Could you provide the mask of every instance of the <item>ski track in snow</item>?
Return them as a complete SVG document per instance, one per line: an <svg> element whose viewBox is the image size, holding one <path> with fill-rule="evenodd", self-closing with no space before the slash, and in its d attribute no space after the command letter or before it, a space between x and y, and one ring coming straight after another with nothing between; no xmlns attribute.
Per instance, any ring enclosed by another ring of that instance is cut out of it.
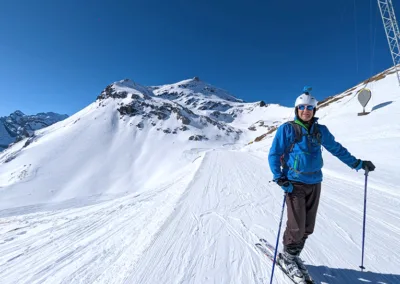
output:
<svg viewBox="0 0 400 284"><path fill-rule="evenodd" d="M176 284L191 283L268 283L271 272L271 261L261 254L253 244L260 238L266 238L271 244L275 244L282 203L283 194L275 184L269 183L269 171L265 154L229 151L210 151L192 168L170 183L146 192L82 207L4 217L0 221L0 283L138 283L143 284L166 283ZM399 200L384 191L370 189L367 211L366 250L364 263L368 272L360 273L363 197L363 190L358 184L327 174L323 183L320 207L315 232L308 241L303 256L317 283L400 283L398 265L400 261L400 229L394 225L400 223ZM292 283L277 268L274 283Z"/></svg>

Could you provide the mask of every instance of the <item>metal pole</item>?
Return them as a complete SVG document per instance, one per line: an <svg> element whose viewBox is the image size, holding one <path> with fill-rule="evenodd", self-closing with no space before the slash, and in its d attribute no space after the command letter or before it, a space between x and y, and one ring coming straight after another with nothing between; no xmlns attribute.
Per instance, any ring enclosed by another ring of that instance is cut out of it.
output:
<svg viewBox="0 0 400 284"><path fill-rule="evenodd" d="M270 283L271 284L273 283L273 279L274 271L276 260L277 252L278 250L279 240L281 228L283 217L286 200L286 195L287 197L286 193L284 196L282 208L280 220L278 232L275 249L274 256L273 264L272 268L272 272L271 276Z"/></svg>
<svg viewBox="0 0 400 284"><path fill-rule="evenodd" d="M400 86L400 66L399 68L400 60L400 47L399 43L400 39L400 32L398 27L396 18L394 13L394 9L391 0L377 0L382 19L388 43L397 77Z"/></svg>
<svg viewBox="0 0 400 284"><path fill-rule="evenodd" d="M366 218L366 214L367 196L367 188L368 170L365 170L365 180L364 199L364 208L363 225L362 244L362 253L361 266L359 266L361 269L362 272L365 269L364 264L364 254L365 236Z"/></svg>

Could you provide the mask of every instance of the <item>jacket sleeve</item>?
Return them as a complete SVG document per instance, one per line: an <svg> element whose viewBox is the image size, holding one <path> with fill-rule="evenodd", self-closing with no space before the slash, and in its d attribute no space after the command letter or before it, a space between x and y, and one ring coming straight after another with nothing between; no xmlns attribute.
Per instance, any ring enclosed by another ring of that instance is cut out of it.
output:
<svg viewBox="0 0 400 284"><path fill-rule="evenodd" d="M287 148L289 144L288 139L288 128L286 124L283 124L278 128L274 138L273 141L272 145L269 152L268 159L269 165L271 170L273 174L273 180L280 178L283 174L281 170L281 163L280 158Z"/></svg>
<svg viewBox="0 0 400 284"><path fill-rule="evenodd" d="M351 154L346 148L342 146L339 142L335 141L335 137L331 134L327 127L323 125L319 125L322 137L322 144L328 151L339 159L344 163L349 166L349 167L354 169L357 165L358 164L358 160L353 156Z"/></svg>

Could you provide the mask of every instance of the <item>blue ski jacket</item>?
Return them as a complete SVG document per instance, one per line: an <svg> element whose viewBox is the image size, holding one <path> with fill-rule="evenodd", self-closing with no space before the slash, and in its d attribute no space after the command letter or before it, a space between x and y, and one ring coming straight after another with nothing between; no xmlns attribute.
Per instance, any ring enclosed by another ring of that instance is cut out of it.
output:
<svg viewBox="0 0 400 284"><path fill-rule="evenodd" d="M314 122L309 130L296 118L295 122L301 125L302 136L300 141L295 143L296 134L293 126L289 123L284 123L278 128L271 147L269 153L268 159L271 171L272 171L274 180L285 176L290 180L300 182L307 184L313 184L320 183L323 178L321 170L323 166L322 149L321 145L332 154L350 167L354 169L357 165L358 160L350 154L348 150L339 143L335 141L335 139L326 126L317 123L318 118L313 118Z"/></svg>

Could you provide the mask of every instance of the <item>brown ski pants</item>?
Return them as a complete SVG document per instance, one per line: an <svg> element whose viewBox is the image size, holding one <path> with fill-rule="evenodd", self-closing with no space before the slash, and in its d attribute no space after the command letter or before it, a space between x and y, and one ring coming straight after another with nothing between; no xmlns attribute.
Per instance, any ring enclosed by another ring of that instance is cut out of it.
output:
<svg viewBox="0 0 400 284"><path fill-rule="evenodd" d="M292 182L293 186L293 192L287 194L286 202L287 208L287 220L286 229L284 233L283 240L284 249L292 254L299 254L303 248L307 237L312 234L314 230L321 189L321 183L315 184L307 184L296 182Z"/></svg>

